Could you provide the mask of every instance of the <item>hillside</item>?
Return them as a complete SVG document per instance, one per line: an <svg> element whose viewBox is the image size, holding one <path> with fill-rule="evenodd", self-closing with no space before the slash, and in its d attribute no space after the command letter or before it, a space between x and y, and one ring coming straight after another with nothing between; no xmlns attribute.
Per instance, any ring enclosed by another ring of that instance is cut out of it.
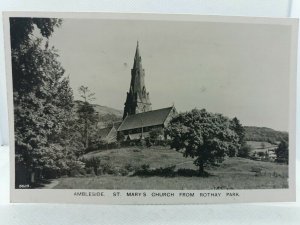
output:
<svg viewBox="0 0 300 225"><path fill-rule="evenodd" d="M204 168L211 175L204 178L196 177L194 172L198 169L193 163L193 159L183 157L182 153L171 149L167 147L158 146L147 148L132 147L87 153L84 157L85 159L97 158L101 159L100 168L101 173L97 176L90 174L84 176L80 175L76 177L58 178L57 185L52 188L59 189L130 189L141 190L145 189L150 190L190 190L243 189L263 189L288 188L288 165L268 162L257 161L236 157L228 158L219 166L212 166ZM169 176L164 173L158 173L155 175L138 175L134 173L144 165L149 165L150 170L162 170L159 168L167 168L174 165L174 176ZM103 168L108 168L110 172L105 172ZM256 173L257 169L261 169L261 173Z"/></svg>
<svg viewBox="0 0 300 225"><path fill-rule="evenodd" d="M288 138L288 132L278 131L274 130L270 128L262 127L246 126L244 127L245 129L246 133L245 137L246 141L263 141L271 143L281 142L279 141L283 140L287 140Z"/></svg>
<svg viewBox="0 0 300 225"><path fill-rule="evenodd" d="M92 104L96 112L97 112L99 116L99 120L100 126L104 126L106 124L121 120L123 115L123 111L112 108L111 107L103 106L96 104ZM75 103L74 110L77 110L78 106L84 102L77 100L73 102Z"/></svg>
<svg viewBox="0 0 300 225"><path fill-rule="evenodd" d="M123 111L121 110L119 110L105 106L97 105L98 104L93 104L94 109L97 111L100 116L109 115L115 115L117 117L122 117L123 115Z"/></svg>

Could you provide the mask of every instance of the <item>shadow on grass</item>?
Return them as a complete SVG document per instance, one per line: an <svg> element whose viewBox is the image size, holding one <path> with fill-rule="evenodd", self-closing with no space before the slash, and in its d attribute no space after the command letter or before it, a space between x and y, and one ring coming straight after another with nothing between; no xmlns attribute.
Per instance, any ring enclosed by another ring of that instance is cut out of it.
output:
<svg viewBox="0 0 300 225"><path fill-rule="evenodd" d="M50 184L51 182L51 180L41 179L43 180L39 180L35 183L30 185L32 186L29 187L34 188L41 188L45 187L45 186Z"/></svg>
<svg viewBox="0 0 300 225"><path fill-rule="evenodd" d="M131 176L151 177L151 176L168 177L176 177L180 176L185 177L206 177L215 176L207 172L205 172L201 174L199 174L199 171L191 169L178 169L176 172L175 169L176 166L169 166L171 167L159 168L155 169L151 169L148 167L142 167L142 168L135 171Z"/></svg>

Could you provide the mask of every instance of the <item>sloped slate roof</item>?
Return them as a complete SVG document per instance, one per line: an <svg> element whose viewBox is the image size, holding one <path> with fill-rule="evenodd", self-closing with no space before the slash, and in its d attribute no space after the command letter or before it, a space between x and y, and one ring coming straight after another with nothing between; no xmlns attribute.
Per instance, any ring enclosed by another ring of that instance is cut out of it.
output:
<svg viewBox="0 0 300 225"><path fill-rule="evenodd" d="M161 125L164 123L167 118L173 107L167 107L169 108L164 108L156 110L148 111L149 112L140 113L132 115L128 115L123 121L119 128L118 127L118 131L121 131L150 126Z"/></svg>
<svg viewBox="0 0 300 225"><path fill-rule="evenodd" d="M118 129L122 123L122 121L117 121L119 122L114 122L113 126L116 128L117 131Z"/></svg>
<svg viewBox="0 0 300 225"><path fill-rule="evenodd" d="M119 122L114 122L114 124L104 128L100 129L99 128L98 134L103 138L105 138L109 133L112 129L114 126L116 130L117 130L122 123L122 121L117 121Z"/></svg>
<svg viewBox="0 0 300 225"><path fill-rule="evenodd" d="M98 135L99 134L101 138L105 138L109 133L111 131L112 127L105 127L107 128L103 128L98 131Z"/></svg>

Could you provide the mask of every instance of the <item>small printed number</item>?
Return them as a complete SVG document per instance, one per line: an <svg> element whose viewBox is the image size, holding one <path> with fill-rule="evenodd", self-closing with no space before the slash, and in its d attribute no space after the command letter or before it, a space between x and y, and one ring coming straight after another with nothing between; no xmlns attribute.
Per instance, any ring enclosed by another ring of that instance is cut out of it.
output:
<svg viewBox="0 0 300 225"><path fill-rule="evenodd" d="M29 184L23 184L19 185L19 188L29 188L30 187Z"/></svg>

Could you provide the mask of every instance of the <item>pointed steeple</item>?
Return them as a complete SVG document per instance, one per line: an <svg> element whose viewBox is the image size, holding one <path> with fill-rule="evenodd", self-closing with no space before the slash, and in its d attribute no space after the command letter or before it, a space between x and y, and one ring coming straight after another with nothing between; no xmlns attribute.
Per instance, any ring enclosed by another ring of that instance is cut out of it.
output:
<svg viewBox="0 0 300 225"><path fill-rule="evenodd" d="M139 50L139 41L137 41L136 52L135 51L134 63L133 68L137 68L142 66L140 65L141 63L141 58Z"/></svg>
<svg viewBox="0 0 300 225"><path fill-rule="evenodd" d="M131 71L131 79L129 91L127 94L127 96L124 109L124 113L123 118L124 118L128 115L144 112L151 110L151 103L149 98L149 94L146 90L145 83L145 72L142 66L141 58L139 48L139 43L137 40L137 43L135 55L134 60L133 67Z"/></svg>

